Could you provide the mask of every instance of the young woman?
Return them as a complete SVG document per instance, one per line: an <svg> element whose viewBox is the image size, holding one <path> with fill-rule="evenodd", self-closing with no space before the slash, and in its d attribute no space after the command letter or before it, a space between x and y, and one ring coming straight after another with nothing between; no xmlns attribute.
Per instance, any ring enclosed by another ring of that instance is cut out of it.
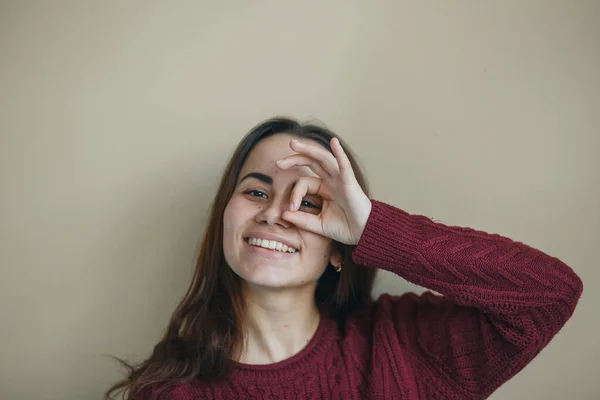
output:
<svg viewBox="0 0 600 400"><path fill-rule="evenodd" d="M472 229L447 226L369 198L367 187L356 161L345 145L329 129L276 117L255 127L241 141L228 165L215 198L191 286L171 317L165 335L145 362L129 367L128 377L111 388L105 398L123 390L129 399L419 399L484 399L523 368L546 346L572 315L582 291L582 282L566 264L526 245ZM384 269L431 290L422 295L382 296L374 302L370 294L376 269Z"/></svg>

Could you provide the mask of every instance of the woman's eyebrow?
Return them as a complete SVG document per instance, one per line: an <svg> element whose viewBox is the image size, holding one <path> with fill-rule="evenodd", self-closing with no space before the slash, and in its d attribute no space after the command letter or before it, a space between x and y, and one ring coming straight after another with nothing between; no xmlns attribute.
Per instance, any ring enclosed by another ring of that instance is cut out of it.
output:
<svg viewBox="0 0 600 400"><path fill-rule="evenodd" d="M269 185L273 185L273 178L265 174L257 172L251 172L247 174L239 181L238 185L239 184L248 178L255 178Z"/></svg>

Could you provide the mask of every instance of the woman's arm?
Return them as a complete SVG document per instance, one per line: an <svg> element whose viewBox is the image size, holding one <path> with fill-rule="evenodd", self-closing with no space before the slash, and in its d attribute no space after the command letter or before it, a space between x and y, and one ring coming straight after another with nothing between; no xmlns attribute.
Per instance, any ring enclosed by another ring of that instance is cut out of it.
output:
<svg viewBox="0 0 600 400"><path fill-rule="evenodd" d="M426 217L412 215L384 203L372 201L372 210L352 259L357 263L391 271L411 282L440 293L443 297L430 294L404 296L392 310L397 318L394 322L396 329L404 335L409 331L413 333L416 353L434 369L434 373L464 393L475 398L485 398L529 363L563 326L573 313L583 288L582 282L572 269L559 260L530 247L503 237L466 228L450 227L432 221Z"/></svg>

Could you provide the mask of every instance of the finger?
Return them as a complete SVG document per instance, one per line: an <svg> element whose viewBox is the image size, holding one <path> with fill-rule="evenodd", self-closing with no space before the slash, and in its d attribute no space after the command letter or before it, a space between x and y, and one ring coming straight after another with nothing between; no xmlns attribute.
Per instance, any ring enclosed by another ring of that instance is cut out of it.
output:
<svg viewBox="0 0 600 400"><path fill-rule="evenodd" d="M316 160L321 163L326 171L331 175L339 173L339 168L338 163L334 155L327 150L316 144L305 142L301 142L297 140L293 139L290 143L290 147L295 151L310 157Z"/></svg>
<svg viewBox="0 0 600 400"><path fill-rule="evenodd" d="M354 172L351 163L342 146L338 138L334 137L330 143L333 153L337 161L339 167L340 173L345 179L350 179L348 178L354 177Z"/></svg>
<svg viewBox="0 0 600 400"><path fill-rule="evenodd" d="M293 166L306 166L310 168L314 173L323 178L330 176L330 175L323 167L321 163L314 159L303 155L298 154L289 156L284 159L277 161L276 165L282 169L287 169Z"/></svg>
<svg viewBox="0 0 600 400"><path fill-rule="evenodd" d="M290 222L300 228L317 234L324 235L320 216L300 211L293 212L289 211L285 211L282 215L282 218L287 221Z"/></svg>
<svg viewBox="0 0 600 400"><path fill-rule="evenodd" d="M294 211L298 210L301 204L303 198L308 194L318 194L322 181L320 178L312 177L301 177L296 182L290 196L290 211Z"/></svg>

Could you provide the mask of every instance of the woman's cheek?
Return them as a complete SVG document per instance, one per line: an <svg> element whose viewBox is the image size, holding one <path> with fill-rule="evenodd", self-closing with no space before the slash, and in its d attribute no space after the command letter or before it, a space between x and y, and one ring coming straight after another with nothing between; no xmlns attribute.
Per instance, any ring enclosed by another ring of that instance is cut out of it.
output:
<svg viewBox="0 0 600 400"><path fill-rule="evenodd" d="M312 257L315 263L320 266L326 267L329 262L331 252L332 240L317 234L307 232L304 242L308 247L312 249L313 255Z"/></svg>

